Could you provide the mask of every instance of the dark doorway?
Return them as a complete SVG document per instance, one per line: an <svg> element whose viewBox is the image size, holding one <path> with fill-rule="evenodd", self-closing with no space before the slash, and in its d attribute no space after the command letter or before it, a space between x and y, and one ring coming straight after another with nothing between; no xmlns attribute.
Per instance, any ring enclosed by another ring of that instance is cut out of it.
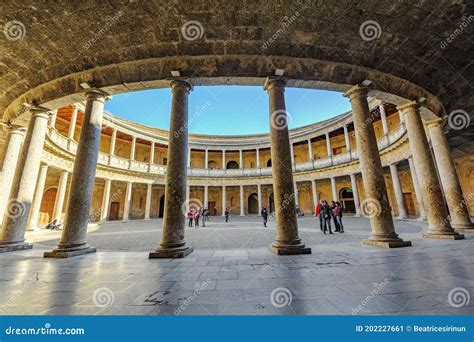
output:
<svg viewBox="0 0 474 342"><path fill-rule="evenodd" d="M226 166L227 169L239 169L239 166L237 162L233 161L229 161Z"/></svg>
<svg viewBox="0 0 474 342"><path fill-rule="evenodd" d="M271 167L272 165L272 161L270 158L267 162L267 167Z"/></svg>
<svg viewBox="0 0 474 342"><path fill-rule="evenodd" d="M344 211L345 212L355 213L355 206L352 189L348 188L342 188L339 193L339 201L340 201Z"/></svg>
<svg viewBox="0 0 474 342"><path fill-rule="evenodd" d="M120 202L111 202L110 207L109 216L109 220L111 221L115 220L119 220L119 216Z"/></svg>
<svg viewBox="0 0 474 342"><path fill-rule="evenodd" d="M268 208L270 213L273 213L275 210L274 195L272 192L269 197L269 208Z"/></svg>
<svg viewBox="0 0 474 342"><path fill-rule="evenodd" d="M159 211L158 216L159 218L163 218L164 213L165 197L163 194L160 198L159 207Z"/></svg>
<svg viewBox="0 0 474 342"><path fill-rule="evenodd" d="M259 214L258 211L258 195L255 193L253 193L249 195L248 200L248 213L251 214Z"/></svg>

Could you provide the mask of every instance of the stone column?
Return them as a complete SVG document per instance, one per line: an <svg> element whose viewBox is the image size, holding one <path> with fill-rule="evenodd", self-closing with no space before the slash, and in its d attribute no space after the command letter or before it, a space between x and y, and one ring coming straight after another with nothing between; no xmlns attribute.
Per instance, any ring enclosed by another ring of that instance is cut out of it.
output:
<svg viewBox="0 0 474 342"><path fill-rule="evenodd" d="M362 242L365 244L389 248L398 247L411 246L411 242L400 239L395 231L384 178L382 166L373 125L370 122L370 112L367 100L368 91L366 87L356 85L346 92L345 94L351 101L355 134L360 166L364 183L366 198L362 204L364 214L370 218L372 231L370 237Z"/></svg>
<svg viewBox="0 0 474 342"><path fill-rule="evenodd" d="M226 161L225 152L227 151L223 150L222 151L222 169L226 169Z"/></svg>
<svg viewBox="0 0 474 342"><path fill-rule="evenodd" d="M347 152L351 152L350 135L349 137L348 126L346 125L343 126L344 130L344 133L346 149Z"/></svg>
<svg viewBox="0 0 474 342"><path fill-rule="evenodd" d="M208 150L206 147L205 152L205 167L203 168L208 169Z"/></svg>
<svg viewBox="0 0 474 342"><path fill-rule="evenodd" d="M150 219L151 202L152 196L152 184L147 184L146 202L145 207L145 219Z"/></svg>
<svg viewBox="0 0 474 342"><path fill-rule="evenodd" d="M297 182L295 180L294 184L294 188L295 204L297 206L299 206L299 195Z"/></svg>
<svg viewBox="0 0 474 342"><path fill-rule="evenodd" d="M58 109L51 111L51 114L49 120L49 125L51 128L55 128L57 116Z"/></svg>
<svg viewBox="0 0 474 342"><path fill-rule="evenodd" d="M6 149L0 174L0 223L3 222L4 215L13 181L23 139L25 131L24 127L15 126L9 129L8 144Z"/></svg>
<svg viewBox="0 0 474 342"><path fill-rule="evenodd" d="M189 147L187 151L187 167L190 168L191 166L191 148Z"/></svg>
<svg viewBox="0 0 474 342"><path fill-rule="evenodd" d="M336 180L335 177L331 177L333 178L330 178L331 182L332 198L333 201L338 201L338 193L336 184Z"/></svg>
<svg viewBox="0 0 474 342"><path fill-rule="evenodd" d="M273 252L279 255L296 254L311 254L311 249L303 244L298 234L297 218L295 212L295 202L294 195L295 191L293 181L291 157L291 147L288 130L288 121L284 97L285 81L280 78L268 78L265 85L269 98L270 128L271 154L272 162L273 188L275 204L276 239L270 247Z"/></svg>
<svg viewBox="0 0 474 342"><path fill-rule="evenodd" d="M256 152L256 164L257 168L260 168L260 159L259 150L257 147Z"/></svg>
<svg viewBox="0 0 474 342"><path fill-rule="evenodd" d="M176 258L183 257L192 252L192 247L187 245L184 237L185 215L182 211L182 206L185 201L187 176L188 130L188 96L189 92L192 88L188 81L178 79L171 81L172 93L172 104L170 124L168 155L168 163L166 177L165 197L166 201L164 210L163 225L163 237L157 249L148 256L151 258Z"/></svg>
<svg viewBox="0 0 474 342"><path fill-rule="evenodd" d="M451 225L454 229L469 232L474 230L474 226L471 221L469 213L456 170L455 166L449 146L443 130L443 122L440 118L428 123L428 127L436 163L438 170L440 179L444 192L449 210L449 214L451 219Z"/></svg>
<svg viewBox="0 0 474 342"><path fill-rule="evenodd" d="M73 107L71 117L68 133L68 138L72 140L74 140L74 137L76 125L78 110L78 109L76 105L71 106Z"/></svg>
<svg viewBox="0 0 474 342"><path fill-rule="evenodd" d="M244 168L243 161L243 152L241 148L239 151L239 168L242 169Z"/></svg>
<svg viewBox="0 0 474 342"><path fill-rule="evenodd" d="M356 212L355 215L356 217L360 217L361 215L360 201L359 197L358 186L355 174L350 174L351 183L353 194L354 203Z"/></svg>
<svg viewBox="0 0 474 342"><path fill-rule="evenodd" d="M408 159L410 170L412 180L414 188L419 211L419 220L423 220L421 221L427 220L426 213L424 207L422 194L421 190L416 173L415 167L414 164L413 159L412 157L408 158Z"/></svg>
<svg viewBox="0 0 474 342"><path fill-rule="evenodd" d="M0 253L12 251L32 248L31 244L26 243L24 238L31 207L34 196L41 160L42 153L49 119L49 114L45 108L37 107L32 107L30 111L32 115L17 164L8 201L6 206L0 238Z"/></svg>
<svg viewBox="0 0 474 342"><path fill-rule="evenodd" d="M204 187L204 204L203 204L205 208L209 209L208 206L208 202L209 202L208 198L209 194L209 187L210 186L206 185Z"/></svg>
<svg viewBox="0 0 474 342"><path fill-rule="evenodd" d="M413 101L397 108L402 111L412 154L417 177L421 187L429 227L422 237L431 238L462 239L465 237L454 231L450 224L447 211L442 197L442 193L431 152L424 129L419 110L419 104Z"/></svg>
<svg viewBox="0 0 474 342"><path fill-rule="evenodd" d="M398 218L401 219L406 219L407 217L407 212L405 206L402 190L398 173L397 166L396 164L391 164L393 165L389 165L390 169L395 196L397 204L398 212Z"/></svg>
<svg viewBox="0 0 474 342"><path fill-rule="evenodd" d="M293 167L295 163L294 154L294 148L293 143L290 142L290 147L291 159L291 163ZM272 167L273 165L273 158L272 160Z"/></svg>
<svg viewBox="0 0 474 342"><path fill-rule="evenodd" d="M191 209L190 204L190 196L191 186L186 186L185 203L186 214Z"/></svg>
<svg viewBox="0 0 474 342"><path fill-rule="evenodd" d="M59 223L60 222L62 221L61 219L66 191L67 186L68 172L66 171L62 171L60 175L55 201L52 218L57 219Z"/></svg>
<svg viewBox="0 0 474 342"><path fill-rule="evenodd" d="M130 160L135 160L136 141L136 136L133 136L132 139L130 155Z"/></svg>
<svg viewBox="0 0 474 342"><path fill-rule="evenodd" d="M222 186L222 216L225 216L226 202L226 186Z"/></svg>
<svg viewBox="0 0 474 342"><path fill-rule="evenodd" d="M240 216L245 216L244 198L244 189L243 185L240 185Z"/></svg>
<svg viewBox="0 0 474 342"><path fill-rule="evenodd" d="M110 197L111 185L112 181L109 179L105 179L104 189L102 201L100 219L100 223L103 223L107 221L108 217L109 207Z"/></svg>
<svg viewBox="0 0 474 342"><path fill-rule="evenodd" d="M318 193L317 191L316 180L311 180L312 187L313 203L314 208L312 209L314 210L316 206L319 202Z"/></svg>
<svg viewBox="0 0 474 342"><path fill-rule="evenodd" d="M387 121L385 107L384 108L384 103L381 103L379 106L380 115L383 129L383 134L386 135L389 133L389 129Z"/></svg>
<svg viewBox="0 0 474 342"><path fill-rule="evenodd" d="M327 155L330 159L332 156L332 151L330 139L329 132L326 132L325 134L326 142L327 151Z"/></svg>
<svg viewBox="0 0 474 342"><path fill-rule="evenodd" d="M117 132L117 129L114 128L112 132L110 147L109 155L115 155L115 148Z"/></svg>
<svg viewBox="0 0 474 342"><path fill-rule="evenodd" d="M313 160L313 156L312 147L311 139L308 139L308 147L309 161L312 161Z"/></svg>
<svg viewBox="0 0 474 342"><path fill-rule="evenodd" d="M80 137L79 139L71 181L65 221L61 239L58 245L53 251L44 253L44 257L64 258L96 252L96 249L87 244L87 229L89 221L91 204L99 150L103 115L103 109L107 94L98 89L88 89L86 92L86 105L84 113Z"/></svg>
<svg viewBox="0 0 474 342"><path fill-rule="evenodd" d="M122 222L126 222L129 220L130 212L132 201L132 191L133 183L131 182L127 182L126 185L126 189L124 203L124 208L123 213Z"/></svg>
<svg viewBox="0 0 474 342"><path fill-rule="evenodd" d="M27 230L31 231L37 229L38 225L39 214L46 180L47 177L48 165L43 165L40 169L36 187L36 189L27 226Z"/></svg>
<svg viewBox="0 0 474 342"><path fill-rule="evenodd" d="M262 193L261 184L257 184L258 206L258 213L259 217L262 209Z"/></svg>
<svg viewBox="0 0 474 342"><path fill-rule="evenodd" d="M155 143L153 142L151 142L150 151L150 162L149 160L150 165L153 165L154 163L154 159L155 147Z"/></svg>

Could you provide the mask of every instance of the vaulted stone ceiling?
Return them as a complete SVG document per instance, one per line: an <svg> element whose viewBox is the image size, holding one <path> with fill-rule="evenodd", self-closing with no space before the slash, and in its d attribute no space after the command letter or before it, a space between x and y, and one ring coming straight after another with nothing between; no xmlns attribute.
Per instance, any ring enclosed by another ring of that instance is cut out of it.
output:
<svg viewBox="0 0 474 342"><path fill-rule="evenodd" d="M194 73L213 77L222 76L263 77L276 68L275 57L289 57L301 60L300 74L306 72L306 60L328 61L320 68L329 68L332 63L345 63L362 69L369 68L409 81L437 97L442 101L447 113L459 109L473 113L473 61L474 2L466 0L434 1L297 1L293 0L267 1L223 1L211 0L189 1L26 1L3 0L0 4L0 23L4 28L13 21L21 22L20 37L5 34L0 37L0 111L4 113L12 108L11 103L30 90L29 101L36 97L40 101L54 97L57 87L71 93L79 91L79 83L84 79L98 86L110 85L121 79L118 84L140 77L147 82L147 75L170 77L166 64L139 65L139 75L131 77L123 67L98 76L94 72L97 68L165 57L172 67ZM332 68L329 72L333 81L344 80L355 81L367 75L349 75L350 69ZM197 31L183 32L184 24L190 21L197 21ZM359 32L366 21L374 21L373 31ZM51 88L44 86L41 92L30 92L35 88L59 79ZM193 57L202 57L198 67L187 62ZM71 74L81 75L72 81L60 80ZM245 65L234 56L250 56ZM253 65L252 56L261 61L264 56L265 61ZM316 79L321 70L310 70ZM206 66L206 55L210 63ZM297 76L298 65L294 69Z"/></svg>

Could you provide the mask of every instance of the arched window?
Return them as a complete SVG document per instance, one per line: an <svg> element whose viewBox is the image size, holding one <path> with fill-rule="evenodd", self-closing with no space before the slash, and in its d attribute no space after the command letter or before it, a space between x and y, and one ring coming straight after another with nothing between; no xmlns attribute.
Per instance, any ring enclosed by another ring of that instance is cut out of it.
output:
<svg viewBox="0 0 474 342"><path fill-rule="evenodd" d="M239 166L237 162L233 161L229 161L226 166L227 169L239 169Z"/></svg>

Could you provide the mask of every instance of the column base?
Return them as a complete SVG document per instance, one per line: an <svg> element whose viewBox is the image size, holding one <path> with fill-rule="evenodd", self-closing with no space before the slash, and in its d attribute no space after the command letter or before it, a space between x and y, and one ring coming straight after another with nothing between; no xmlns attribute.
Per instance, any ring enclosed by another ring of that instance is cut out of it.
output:
<svg viewBox="0 0 474 342"><path fill-rule="evenodd" d="M162 258L183 258L193 252L193 248L190 246L185 246L174 248L164 248L160 246L156 251L152 252L149 253L149 259Z"/></svg>
<svg viewBox="0 0 474 342"><path fill-rule="evenodd" d="M411 241L406 241L399 239L400 240L388 241L383 241L368 239L362 240L362 244L367 245L385 248L396 248L407 247L412 246L412 245Z"/></svg>
<svg viewBox="0 0 474 342"><path fill-rule="evenodd" d="M465 238L465 236L454 231L438 231L434 230L432 231L428 231L422 234L423 238L441 239L456 240L460 240Z"/></svg>
<svg viewBox="0 0 474 342"><path fill-rule="evenodd" d="M68 248L62 249L54 249L53 251L49 252L44 252L43 257L46 258L68 258L87 254L94 253L96 252L96 248L88 246L79 249L75 248L67 249Z"/></svg>
<svg viewBox="0 0 474 342"><path fill-rule="evenodd" d="M21 242L23 243L0 245L0 253L6 253L16 251L32 249L33 247L33 245L29 243L25 242Z"/></svg>
<svg viewBox="0 0 474 342"><path fill-rule="evenodd" d="M290 255L311 254L311 247L307 247L303 244L297 245L283 245L271 244L269 247L272 252L277 255Z"/></svg>
<svg viewBox="0 0 474 342"><path fill-rule="evenodd" d="M417 220L423 222L427 222L427 217L425 216L421 216L417 218Z"/></svg>
<svg viewBox="0 0 474 342"><path fill-rule="evenodd" d="M467 224L455 224L451 223L451 227L456 230L454 231L461 232L474 233L474 225L473 223Z"/></svg>

